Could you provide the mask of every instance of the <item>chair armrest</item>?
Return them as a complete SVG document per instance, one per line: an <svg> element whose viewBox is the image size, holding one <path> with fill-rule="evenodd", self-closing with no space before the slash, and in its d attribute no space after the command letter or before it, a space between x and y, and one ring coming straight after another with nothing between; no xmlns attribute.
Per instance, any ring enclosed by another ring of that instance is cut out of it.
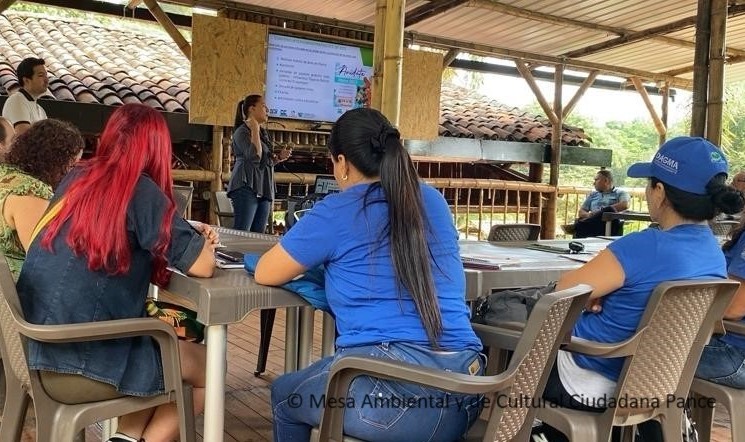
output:
<svg viewBox="0 0 745 442"><path fill-rule="evenodd" d="M81 342L141 336L151 336L155 338L163 335L177 339L172 326L156 318L136 318L134 319L127 319L58 325L43 325L31 324L23 320L18 321L19 331L26 336L37 341L55 343Z"/></svg>
<svg viewBox="0 0 745 442"><path fill-rule="evenodd" d="M723 323L724 329L728 332L736 333L738 334L745 335L745 323L738 321L725 320Z"/></svg>
<svg viewBox="0 0 745 442"><path fill-rule="evenodd" d="M482 324L472 323L473 329L482 342L485 347L490 347L508 350L514 350L522 335L523 328L502 328L500 323L500 327ZM509 326L520 323L511 323L503 323Z"/></svg>
<svg viewBox="0 0 745 442"><path fill-rule="evenodd" d="M16 324L21 334L36 341L52 343L59 343L82 342L142 336L151 336L158 344L161 358L166 391L175 391L180 392L182 388L182 380L178 339L172 326L156 318L138 318L60 325L43 325L31 324L22 319L16 317Z"/></svg>
<svg viewBox="0 0 745 442"><path fill-rule="evenodd" d="M347 356L336 361L331 368L325 397L343 398L347 396L351 382L358 376L367 375L382 379L412 383L451 392L470 394L480 394L494 392L504 389L514 381L514 373L508 375L502 374L495 376L474 376L435 369L403 362L356 356ZM344 407L327 407L323 412L319 430L319 440L328 441L343 441L343 425Z"/></svg>
<svg viewBox="0 0 745 442"><path fill-rule="evenodd" d="M562 346L562 350L593 356L605 358L623 357L631 355L635 352L641 337L646 327L645 327L626 340L614 343L603 343L572 336L569 342Z"/></svg>

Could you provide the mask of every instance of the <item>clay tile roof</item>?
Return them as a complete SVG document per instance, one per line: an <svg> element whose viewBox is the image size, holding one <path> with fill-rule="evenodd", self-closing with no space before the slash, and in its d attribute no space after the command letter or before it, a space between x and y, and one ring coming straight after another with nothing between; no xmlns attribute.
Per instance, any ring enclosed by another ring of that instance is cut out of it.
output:
<svg viewBox="0 0 745 442"><path fill-rule="evenodd" d="M173 112L189 112L190 64L177 47L164 32L139 25L135 28L127 20L98 22L70 18L50 17L37 14L5 11L0 18L0 94L14 91L19 86L13 69L26 56L44 57L50 76L50 91L56 99L113 105L125 103L144 103L157 109ZM466 89L442 87L439 135L465 138L550 143L551 128L546 118L525 113L515 108L510 108ZM580 129L564 125L562 139L565 144L588 145L592 140Z"/></svg>
<svg viewBox="0 0 745 442"><path fill-rule="evenodd" d="M102 24L81 19L42 16L38 14L6 11L0 17L0 94L6 94L15 90L18 84L14 69L23 58L33 56L44 58L50 75L49 90L55 99L112 105L127 103L144 103L157 109L175 112L186 112L188 108L189 84L189 62L167 35L158 30L149 31L140 24L135 28L127 21L107 21Z"/></svg>
<svg viewBox="0 0 745 442"><path fill-rule="evenodd" d="M477 93L461 88L443 86L441 93L441 114L439 126L439 135L445 136L486 139L493 140L547 143L551 143L551 127L546 117L534 115L501 104ZM562 143L569 145L589 145L592 141L582 129L565 125L563 126Z"/></svg>

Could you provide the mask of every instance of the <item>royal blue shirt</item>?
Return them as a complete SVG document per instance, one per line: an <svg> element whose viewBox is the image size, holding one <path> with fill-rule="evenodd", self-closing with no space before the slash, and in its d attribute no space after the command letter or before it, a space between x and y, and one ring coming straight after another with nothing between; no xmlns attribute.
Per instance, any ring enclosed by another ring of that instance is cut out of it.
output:
<svg viewBox="0 0 745 442"><path fill-rule="evenodd" d="M745 257L743 257L743 253L745 253L745 233L739 237L739 238L734 247L724 252L727 263L727 273L736 277L743 279L745 279ZM745 336L739 334L728 332L721 338L724 342L742 349L745 349ZM745 323L745 318L740 321Z"/></svg>
<svg viewBox="0 0 745 442"><path fill-rule="evenodd" d="M694 224L683 224L668 230L649 229L627 235L611 243L608 248L615 256L625 273L625 279L622 287L602 298L602 309L600 313L583 312L574 328L573 335L601 342L619 342L632 336L635 332L654 288L662 282L673 280L687 280L726 277L726 262L715 237L708 225ZM575 361L581 367L599 372L609 379L617 381L623 364L623 358L600 358L574 354Z"/></svg>
<svg viewBox="0 0 745 442"><path fill-rule="evenodd" d="M329 304L336 317L336 324L339 335L336 342L339 347L369 345L384 342L407 342L425 346L429 345L428 338L410 293L404 287L399 289L392 262L389 237L384 233L388 223L388 205L380 185L358 184L340 193L329 195L313 207L281 240L282 247L298 262L308 269L325 263L325 286ZM437 300L441 313L443 331L438 343L443 350L458 351L467 349L480 350L482 345L472 329L469 318L470 314L465 302L465 276L460 258L456 232L448 205L440 193L430 186L421 184L424 213L428 228L426 233ZM372 190L365 201L365 195L372 185Z"/></svg>

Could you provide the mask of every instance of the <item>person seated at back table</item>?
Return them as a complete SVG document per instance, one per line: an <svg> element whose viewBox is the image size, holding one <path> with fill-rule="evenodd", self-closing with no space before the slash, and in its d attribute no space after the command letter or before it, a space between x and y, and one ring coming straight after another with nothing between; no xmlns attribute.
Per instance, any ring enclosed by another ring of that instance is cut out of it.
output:
<svg viewBox="0 0 745 442"><path fill-rule="evenodd" d="M595 236L605 235L605 222L602 221L602 213L609 211L619 212L627 209L630 198L627 192L614 186L612 173L608 170L603 169L597 172L594 179L594 186L595 190L588 195L579 210L578 218L574 226L574 238L583 238ZM622 233L620 220L613 220L611 235L621 235Z"/></svg>
<svg viewBox="0 0 745 442"><path fill-rule="evenodd" d="M651 163L637 163L629 168L628 177L647 178L646 198L652 220L659 223L660 229L648 229L630 234L616 240L585 265L561 276L555 290L560 290L586 283L593 287L590 304L578 320L573 330L573 336L599 342L621 342L635 333L653 290L664 281L727 278L726 262L708 222L720 212L735 213L742 210L745 205L743 194L726 184L727 164L725 157L717 147L703 138L679 137L668 141L661 146ZM547 383L543 397L563 407L602 412L597 406L599 400L613 398L624 358L601 358L560 351ZM639 426L643 442L663 441L659 422L650 421Z"/></svg>
<svg viewBox="0 0 745 442"><path fill-rule="evenodd" d="M219 238L209 226L202 224L193 229L177 212L172 194L171 161L171 140L165 119L153 108L139 104L127 104L116 109L105 123L94 157L80 164L66 175L56 190L49 213L51 218L31 243L17 286L26 320L34 324L54 325L146 317L145 302L150 281L163 287L170 277L169 265L192 276L211 277L215 268L214 247ZM58 344L28 341L29 368L40 371L41 383L51 398L66 403L85 403L127 396L151 396L165 392L161 356L156 341L147 335L113 340ZM178 436L179 420L173 403L119 417L117 432L108 442L171 442ZM178 341L183 380L192 385L195 411L200 412L204 402L206 355L205 346L185 341Z"/></svg>
<svg viewBox="0 0 745 442"><path fill-rule="evenodd" d="M5 256L14 279L17 279L25 257L25 252L30 246L32 232L47 208L54 189L83 153L84 141L77 128L68 123L53 119L47 119L32 124L28 130L17 137L5 159L5 163L0 164L0 205L1 209L0 224L0 250Z"/></svg>
<svg viewBox="0 0 745 442"><path fill-rule="evenodd" d="M255 274L256 283L280 286L309 269L325 263L325 286L328 302L335 316L338 334L336 355L321 360L302 370L280 376L272 384L272 403L275 441L308 442L312 427L319 425L322 407L312 405L325 394L331 363L350 354L398 361L465 374L480 374L483 369L482 347L470 324L465 298L465 274L460 258L456 232L447 202L437 190L421 182L408 153L403 147L399 133L378 110L359 108L344 113L335 124L330 135L329 148L336 179L342 191L317 202L259 262ZM351 409L344 414L344 433L352 437L370 441L454 441L462 437L480 413L481 401L477 395L452 394L411 384L360 376L353 381L346 396ZM372 397L390 403L398 399L420 397L443 406L403 406L375 407L365 402Z"/></svg>

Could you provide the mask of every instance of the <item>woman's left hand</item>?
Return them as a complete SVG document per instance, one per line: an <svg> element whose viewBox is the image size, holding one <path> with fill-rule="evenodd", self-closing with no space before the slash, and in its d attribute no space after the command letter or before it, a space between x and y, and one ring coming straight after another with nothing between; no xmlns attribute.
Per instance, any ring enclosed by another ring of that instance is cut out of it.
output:
<svg viewBox="0 0 745 442"><path fill-rule="evenodd" d="M292 149L290 148L282 148L277 155L277 158L279 162L285 161L286 160L290 157L292 153Z"/></svg>
<svg viewBox="0 0 745 442"><path fill-rule="evenodd" d="M201 232L202 236L206 239L208 243L214 247L219 244L219 235L210 225L202 223L198 228Z"/></svg>

